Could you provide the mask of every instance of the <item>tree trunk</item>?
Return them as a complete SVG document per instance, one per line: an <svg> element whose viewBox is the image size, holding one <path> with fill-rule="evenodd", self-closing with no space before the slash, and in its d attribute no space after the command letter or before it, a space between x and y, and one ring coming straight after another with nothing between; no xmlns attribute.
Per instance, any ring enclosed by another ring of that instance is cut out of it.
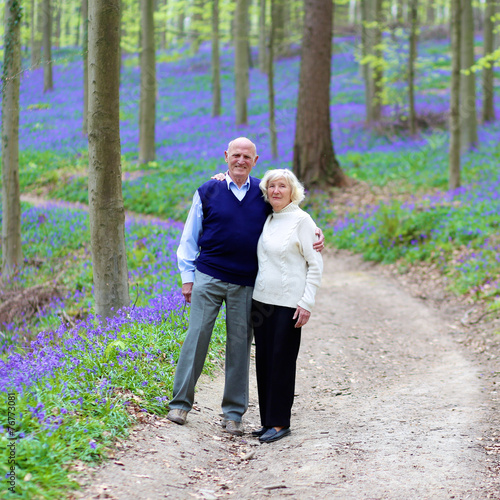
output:
<svg viewBox="0 0 500 500"><path fill-rule="evenodd" d="M119 0L90 0L89 5L89 196L89 210L93 271L95 307L97 314L105 318L114 316L119 308L130 306L126 249L125 244L125 216L122 196L120 131L119 126L119 40L120 18Z"/></svg>
<svg viewBox="0 0 500 500"><path fill-rule="evenodd" d="M236 125L246 125L248 121L247 112L247 103L249 84L248 85L249 73L248 48L248 0L236 0L235 23L234 31L235 59L235 96L236 118Z"/></svg>
<svg viewBox="0 0 500 500"><path fill-rule="evenodd" d="M52 27L51 0L43 0L43 57L44 79L44 92L53 90L52 64L51 49L51 33Z"/></svg>
<svg viewBox="0 0 500 500"><path fill-rule="evenodd" d="M274 46L275 26L274 22L276 13L276 0L270 0L271 6L271 23L269 28L268 47L267 61L268 61L267 71L268 83L269 109L269 120L270 132L271 152L274 160L278 157L277 140L277 134L275 116L275 106L274 83Z"/></svg>
<svg viewBox="0 0 500 500"><path fill-rule="evenodd" d="M2 144L2 152L1 157L2 167L2 274L4 278L11 276L22 263L21 230L21 215L19 173L19 101L21 62L20 29L22 10L19 0L8 0L5 7L4 55L2 85L2 124L1 128Z"/></svg>
<svg viewBox="0 0 500 500"><path fill-rule="evenodd" d="M428 0L427 5L426 13L426 17L427 25L430 26L435 24L435 8L434 0Z"/></svg>
<svg viewBox="0 0 500 500"><path fill-rule="evenodd" d="M265 73L267 69L267 63L266 59L268 54L266 44L266 0L259 0L259 43L258 62L259 68L262 73Z"/></svg>
<svg viewBox="0 0 500 500"><path fill-rule="evenodd" d="M417 131L415 105L415 87L414 83L415 77L415 63L417 55L417 39L418 21L417 17L418 13L418 0L410 0L410 30L409 51L408 74L409 102L409 127L411 135L415 135Z"/></svg>
<svg viewBox="0 0 500 500"><path fill-rule="evenodd" d="M383 85L382 81L383 75L382 65L383 54L381 46L382 42L382 23L383 19L382 0L372 0L373 18L376 24L373 31L373 47L375 59L372 70L373 72L373 90L372 109L371 113L373 121L378 121L381 119L382 109L381 97Z"/></svg>
<svg viewBox="0 0 500 500"><path fill-rule="evenodd" d="M83 81L83 93L84 97L83 102L83 109L82 132L84 135L88 135L88 0L82 0L82 6L81 6L83 26L83 72L84 76Z"/></svg>
<svg viewBox="0 0 500 500"><path fill-rule="evenodd" d="M218 117L221 113L221 94L220 71L219 40L219 0L212 0L212 62L212 117Z"/></svg>
<svg viewBox="0 0 500 500"><path fill-rule="evenodd" d="M177 45L182 46L184 43L184 33L185 13L182 11L178 13L177 20L177 32L176 41Z"/></svg>
<svg viewBox="0 0 500 500"><path fill-rule="evenodd" d="M32 17L31 26L31 66L33 69L38 67L41 62L41 48L42 44L41 41L42 33L40 28L42 25L42 19L41 10L39 3L35 0L31 0L31 19Z"/></svg>
<svg viewBox="0 0 500 500"><path fill-rule="evenodd" d="M285 23L285 4L284 0L274 0L275 6L275 18L274 22L275 24L274 47L274 51L275 57L279 57L285 55L287 51L286 36Z"/></svg>
<svg viewBox="0 0 500 500"><path fill-rule="evenodd" d="M166 50L167 46L167 32L168 14L167 12L168 0L164 0L162 9L160 8L160 4L158 1L158 9L164 10L162 12L160 11L161 26L160 35L160 50Z"/></svg>
<svg viewBox="0 0 500 500"><path fill-rule="evenodd" d="M373 21L371 18L371 11L368 3L373 0L366 0L361 2L361 13L362 19L361 28L362 58L364 59L372 54L372 29L370 26ZM370 63L364 62L362 65L362 73L364 82L365 98L365 103L366 123L370 124L373 120L372 117L373 85L372 68Z"/></svg>
<svg viewBox="0 0 500 500"><path fill-rule="evenodd" d="M203 23L203 0L194 0L194 3L192 9L191 21L189 33L190 35L190 40L191 54L193 55L197 54L201 43L201 38L200 29Z"/></svg>
<svg viewBox="0 0 500 500"><path fill-rule="evenodd" d="M156 100L156 61L154 31L154 0L141 0L141 20L142 46L140 62L141 68L140 104L139 115L139 163L144 163L155 160L155 134Z"/></svg>
<svg viewBox="0 0 500 500"><path fill-rule="evenodd" d="M293 170L307 187L320 186L341 186L346 184L347 180L335 156L331 134L330 111L330 90L332 47L332 15L333 3L322 0L305 0L305 10L304 29L302 42L295 138L294 145Z"/></svg>
<svg viewBox="0 0 500 500"><path fill-rule="evenodd" d="M491 122L495 120L494 96L494 73L493 69L494 61L488 61L488 66L483 68L482 75L483 100L482 113L482 119L483 123ZM497 0L486 0L486 4L484 18L484 41L483 56L486 57L494 52L494 25L493 16L495 16L496 10L496 4Z"/></svg>
<svg viewBox="0 0 500 500"><path fill-rule="evenodd" d="M461 18L463 13L462 9L461 0L451 0L451 42L452 64L451 78L450 99L450 135L449 158L449 187L452 191L460 186L460 145L461 137L460 130L461 126L460 113L460 94L461 78L460 74L461 62Z"/></svg>
<svg viewBox="0 0 500 500"><path fill-rule="evenodd" d="M55 49L56 48L60 48L61 22L61 13L63 0L60 0L59 4L54 10L55 17L54 21L55 27L53 41Z"/></svg>
<svg viewBox="0 0 500 500"><path fill-rule="evenodd" d="M461 149L462 153L466 152L478 143L477 126L476 96L475 81L475 74L469 70L469 74L461 73L460 91L461 145ZM461 13L461 70L468 70L474 65L474 29L472 13L472 0L461 0L462 4Z"/></svg>

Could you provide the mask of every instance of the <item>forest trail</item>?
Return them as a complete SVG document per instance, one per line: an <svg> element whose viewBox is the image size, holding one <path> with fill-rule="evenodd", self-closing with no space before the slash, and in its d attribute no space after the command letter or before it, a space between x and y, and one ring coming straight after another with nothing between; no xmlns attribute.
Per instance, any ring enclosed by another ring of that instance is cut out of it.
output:
<svg viewBox="0 0 500 500"><path fill-rule="evenodd" d="M480 359L463 346L456 325L464 310L457 309L445 312L434 310L421 300L414 298L395 281L355 256L326 251L323 282L311 320L305 328L298 363L296 398L292 413L292 435L275 443L262 445L248 433L259 426L255 374L251 379L251 406L244 419L247 433L241 437L229 436L220 426L220 404L224 376L220 372L214 379L204 378L198 385L196 409L190 412L186 426L179 426L163 419L135 426L129 441L121 443L115 457L87 477L85 486L74 497L93 499L205 499L228 498L364 499L419 500L500 498L500 485L495 471L498 455L492 456L485 451L484 441L498 422L498 400Z"/></svg>

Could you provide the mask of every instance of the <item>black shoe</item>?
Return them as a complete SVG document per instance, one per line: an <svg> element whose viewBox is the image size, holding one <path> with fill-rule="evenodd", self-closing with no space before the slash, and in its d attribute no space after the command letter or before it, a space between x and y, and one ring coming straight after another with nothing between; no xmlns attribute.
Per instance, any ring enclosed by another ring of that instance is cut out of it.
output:
<svg viewBox="0 0 500 500"><path fill-rule="evenodd" d="M255 430L251 432L251 435L255 437L259 437L263 435L265 433L271 428L268 427L262 427L261 429Z"/></svg>
<svg viewBox="0 0 500 500"><path fill-rule="evenodd" d="M263 443L270 443L278 440L290 434L291 432L290 428L288 427L280 430L281 431L276 431L276 429L272 428L271 428L262 435L259 437L259 441Z"/></svg>

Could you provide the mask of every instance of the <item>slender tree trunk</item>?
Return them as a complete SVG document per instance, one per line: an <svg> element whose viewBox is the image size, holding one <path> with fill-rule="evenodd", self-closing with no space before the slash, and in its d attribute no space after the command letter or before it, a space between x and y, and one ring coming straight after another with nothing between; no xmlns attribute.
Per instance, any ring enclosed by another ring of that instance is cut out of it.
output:
<svg viewBox="0 0 500 500"><path fill-rule="evenodd" d="M275 57L279 57L285 55L287 51L285 21L285 4L284 0L274 0L275 8L275 18L274 22L275 24L274 49Z"/></svg>
<svg viewBox="0 0 500 500"><path fill-rule="evenodd" d="M299 89L294 147L293 166L294 173L305 183L306 187L321 186L339 186L347 184L347 180L335 156L331 134L330 111L330 91L332 48L332 31L333 3L322 0L305 0L305 14L299 80Z"/></svg>
<svg viewBox="0 0 500 500"><path fill-rule="evenodd" d="M415 76L415 63L417 55L417 39L418 21L417 17L418 13L418 0L410 0L410 30L409 51L408 74L409 102L409 127L411 135L415 135L417 131L415 105L415 87L414 82Z"/></svg>
<svg viewBox="0 0 500 500"><path fill-rule="evenodd" d="M266 59L268 55L267 51L266 42L266 0L259 0L259 44L258 63L260 71L264 74L267 69L267 63Z"/></svg>
<svg viewBox="0 0 500 500"><path fill-rule="evenodd" d="M184 43L184 36L185 34L184 29L185 17L185 13L181 10L182 11L178 13L177 18L177 32L176 41L179 46L182 46Z"/></svg>
<svg viewBox="0 0 500 500"><path fill-rule="evenodd" d="M201 43L201 38L200 29L203 23L203 12L204 4L203 0L194 0L194 3L192 9L191 21L189 33L190 33L190 40L191 52L193 55L197 54Z"/></svg>
<svg viewBox="0 0 500 500"><path fill-rule="evenodd" d="M220 71L219 40L219 0L212 0L212 54L211 52L212 60L212 117L220 116L221 112L221 94Z"/></svg>
<svg viewBox="0 0 500 500"><path fill-rule="evenodd" d="M372 0L373 18L376 23L376 26L373 31L373 44L374 54L376 59L373 65L373 88L372 111L372 117L373 121L380 121L382 114L382 107L381 98L383 86L382 80L383 76L382 63L383 54L381 46L382 44L382 23L383 19L382 0Z"/></svg>
<svg viewBox="0 0 500 500"><path fill-rule="evenodd" d="M156 156L155 151L156 92L156 61L154 31L154 0L141 0L142 6L141 20L142 46L141 56L140 60L141 66L140 109L139 112L139 163L144 163L155 160Z"/></svg>
<svg viewBox="0 0 500 500"><path fill-rule="evenodd" d="M35 0L31 0L31 34L30 38L31 46L31 66L33 69L39 66L41 62L41 33L39 29L40 25L40 9L37 2Z"/></svg>
<svg viewBox="0 0 500 500"><path fill-rule="evenodd" d="M7 0L5 8L5 21L4 54L2 85L2 117L1 134L2 152L1 157L2 167L2 274L4 278L10 277L22 263L21 230L21 213L19 175L19 102L21 62L20 29L22 14L21 4L20 0Z"/></svg>
<svg viewBox="0 0 500 500"><path fill-rule="evenodd" d="M483 68L482 75L483 102L482 111L482 119L483 123L491 122L495 120L494 96L494 73L493 69L494 61L489 61L487 67ZM486 0L486 4L484 18L484 52L483 56L487 56L493 53L494 49L494 24L493 16L495 16L496 10L496 4L497 0Z"/></svg>
<svg viewBox="0 0 500 500"><path fill-rule="evenodd" d="M80 44L80 34L81 24L83 23L77 23L76 27L75 36L75 46L79 46ZM76 17L79 18L81 17L82 13L82 9L81 7L77 7L76 12Z"/></svg>
<svg viewBox="0 0 500 500"><path fill-rule="evenodd" d="M54 9L53 9L55 16L54 21L55 27L53 41L55 49L56 48L60 48L61 44L60 40L61 32L61 13L63 0L59 0L59 5Z"/></svg>
<svg viewBox="0 0 500 500"><path fill-rule="evenodd" d="M461 149L462 153L466 152L478 143L477 126L476 96L475 79L475 74L469 71L468 74L461 73L460 92L461 144ZM462 5L461 26L461 70L469 70L474 65L474 29L472 13L472 0L461 0Z"/></svg>
<svg viewBox="0 0 500 500"><path fill-rule="evenodd" d="M162 11L159 16L161 20L160 41L160 50L166 50L167 46L167 27L168 17L167 12L168 0L164 0L163 4ZM160 2L158 2L158 7L160 11Z"/></svg>
<svg viewBox="0 0 500 500"><path fill-rule="evenodd" d="M248 23L248 0L236 0L235 23L234 34L235 56L235 95L236 117L236 125L246 125L248 121L247 112L248 85L249 73L248 48L248 33L247 29Z"/></svg>
<svg viewBox="0 0 500 500"><path fill-rule="evenodd" d="M461 126L460 113L460 94L461 78L460 74L461 64L461 25L462 9L461 0L451 0L451 41L452 63L450 98L450 136L449 159L449 187L452 191L460 186L460 145L461 137L460 130Z"/></svg>
<svg viewBox="0 0 500 500"><path fill-rule="evenodd" d="M83 72L84 76L83 81L83 93L84 97L83 104L83 109L82 132L84 135L88 135L88 0L82 0L82 6L81 6L83 25Z"/></svg>
<svg viewBox="0 0 500 500"><path fill-rule="evenodd" d="M275 26L274 22L276 11L276 0L270 0L271 8L271 23L269 28L268 47L267 61L268 61L267 71L268 83L269 109L269 120L272 158L276 159L278 156L276 123L275 116L275 105L274 82L274 46Z"/></svg>
<svg viewBox="0 0 500 500"><path fill-rule="evenodd" d="M90 0L89 5L89 187L89 209L95 304L96 313L104 318L112 317L119 309L130 305L126 249L125 244L125 217L122 194L121 173L121 154L119 120L119 41L120 15L119 0Z"/></svg>
<svg viewBox="0 0 500 500"><path fill-rule="evenodd" d="M38 0L32 0L32 34L31 57L31 64L32 68L37 68L41 63L42 57L41 52L42 44L43 16L42 12L43 10Z"/></svg>
<svg viewBox="0 0 500 500"><path fill-rule="evenodd" d="M427 25L431 26L435 24L435 8L434 0L428 0L427 2L426 17Z"/></svg>
<svg viewBox="0 0 500 500"><path fill-rule="evenodd" d="M372 54L373 46L373 38L371 24L372 23L370 6L369 3L373 0L366 0L361 3L362 26L361 27L362 55L363 59ZM364 82L365 98L365 104L366 122L369 124L373 122L372 113L373 89L374 91L372 72L372 68L370 63L362 63L362 73Z"/></svg>
<svg viewBox="0 0 500 500"><path fill-rule="evenodd" d="M51 49L51 41L52 19L51 0L43 0L43 57L44 79L44 92L53 90L52 64Z"/></svg>

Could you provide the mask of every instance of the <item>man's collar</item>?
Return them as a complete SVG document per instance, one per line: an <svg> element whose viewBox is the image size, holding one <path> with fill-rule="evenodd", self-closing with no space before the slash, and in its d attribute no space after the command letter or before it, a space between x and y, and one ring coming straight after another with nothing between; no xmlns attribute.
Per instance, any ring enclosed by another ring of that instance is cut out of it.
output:
<svg viewBox="0 0 500 500"><path fill-rule="evenodd" d="M226 175L226 180L228 189L230 189L231 184L235 184L233 185L238 189L244 189L248 190L250 187L250 177L248 177L245 183L239 188L237 185L232 179L228 173Z"/></svg>

